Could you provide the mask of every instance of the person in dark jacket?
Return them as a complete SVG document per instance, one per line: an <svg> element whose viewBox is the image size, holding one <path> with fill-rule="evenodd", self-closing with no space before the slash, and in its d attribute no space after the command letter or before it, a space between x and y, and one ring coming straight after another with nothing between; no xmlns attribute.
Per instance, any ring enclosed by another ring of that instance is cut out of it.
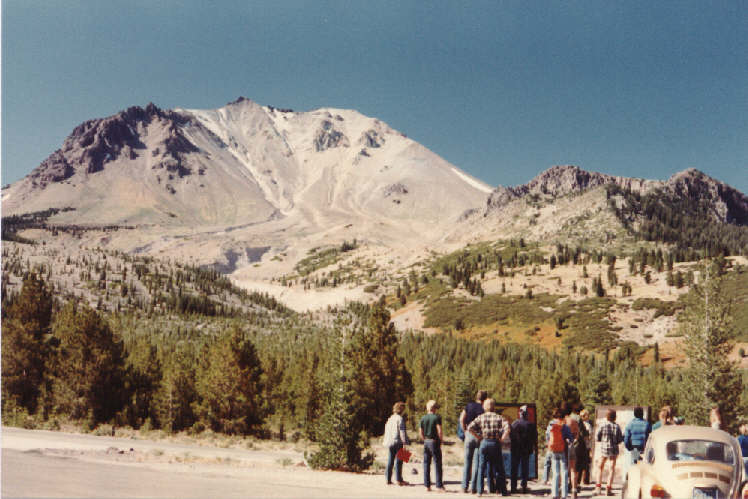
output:
<svg viewBox="0 0 748 499"><path fill-rule="evenodd" d="M527 483L529 475L529 463L530 455L536 450L537 442L537 425L528 420L528 408L524 404L519 410L519 417L511 425L510 437L511 439L511 493L517 493L518 470L521 466L522 479L521 481L522 491L524 494L528 493Z"/></svg>

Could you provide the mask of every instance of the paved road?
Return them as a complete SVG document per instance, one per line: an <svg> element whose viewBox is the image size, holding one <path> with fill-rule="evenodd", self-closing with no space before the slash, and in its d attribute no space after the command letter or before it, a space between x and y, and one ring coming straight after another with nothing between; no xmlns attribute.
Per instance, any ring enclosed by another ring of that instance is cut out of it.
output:
<svg viewBox="0 0 748 499"><path fill-rule="evenodd" d="M421 484L402 487L385 485L382 475L314 471L294 465L283 467L278 457L291 456L292 462L298 462L299 454L292 451L266 451L220 448L152 441L2 428L2 497L157 498L248 498L386 498L390 497L427 498L440 494L426 492ZM452 466L445 469L445 484L451 495L465 496L459 492L460 466ZM525 498L545 496L547 489L532 483L534 490ZM417 482L422 476L409 474L406 479ZM420 468L421 464L405 466L408 471L415 467ZM582 497L591 495L589 490Z"/></svg>

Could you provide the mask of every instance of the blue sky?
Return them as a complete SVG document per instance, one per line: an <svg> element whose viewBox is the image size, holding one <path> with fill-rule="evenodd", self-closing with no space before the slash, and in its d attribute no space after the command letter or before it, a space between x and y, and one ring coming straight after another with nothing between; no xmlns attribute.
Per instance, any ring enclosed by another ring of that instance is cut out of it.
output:
<svg viewBox="0 0 748 499"><path fill-rule="evenodd" d="M129 106L153 102L161 107L216 108L242 95L263 104L307 110L323 107L353 108L384 121L488 184L517 185L555 164L575 164L586 169L619 175L661 179L693 166L747 193L748 189L748 2L458 1L148 1L3 0L2 9L2 183L11 183L28 173L59 146L76 125L88 119L110 115Z"/></svg>

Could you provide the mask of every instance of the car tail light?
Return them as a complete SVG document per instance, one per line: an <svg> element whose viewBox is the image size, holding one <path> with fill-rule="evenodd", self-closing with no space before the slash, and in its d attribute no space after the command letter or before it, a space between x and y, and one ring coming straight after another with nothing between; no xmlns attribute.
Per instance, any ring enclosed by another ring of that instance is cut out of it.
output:
<svg viewBox="0 0 748 499"><path fill-rule="evenodd" d="M650 492L650 496L652 497L663 498L666 496L666 492L664 488L658 485L653 485L651 488Z"/></svg>

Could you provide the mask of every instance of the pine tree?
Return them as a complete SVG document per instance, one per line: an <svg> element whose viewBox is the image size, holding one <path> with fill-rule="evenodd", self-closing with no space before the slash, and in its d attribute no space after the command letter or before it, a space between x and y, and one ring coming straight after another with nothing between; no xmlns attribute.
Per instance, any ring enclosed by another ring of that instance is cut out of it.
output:
<svg viewBox="0 0 748 499"><path fill-rule="evenodd" d="M373 460L371 454L362 459L361 453L366 448L366 437L361 432L361 421L357 420L354 403L355 395L353 388L356 374L351 358L347 353L350 331L343 327L335 330L330 334L326 350L330 356L330 364L324 384L325 390L325 397L319 422L315 431L319 445L319 450L307 456L309 466L315 469L358 470L368 467Z"/></svg>
<svg viewBox="0 0 748 499"><path fill-rule="evenodd" d="M363 428L371 434L381 434L395 402L405 400L413 391L411 376L405 366L405 362L398 354L398 334L390 320L390 314L384 306L378 303L372 306L369 310L365 326L353 328L348 346L347 354L357 374L354 380L354 401L359 419L364 422Z"/></svg>
<svg viewBox="0 0 748 499"><path fill-rule="evenodd" d="M31 413L36 412L39 398L47 381L47 362L54 343L49 333L52 316L53 299L43 279L32 273L23 282L21 292L8 307L2 322L2 401L4 410L8 402L24 408Z"/></svg>
<svg viewBox="0 0 748 499"><path fill-rule="evenodd" d="M134 344L128 350L127 363L130 398L127 408L127 419L130 425L138 427L150 418L153 422L154 410L153 399L159 385L162 375L161 361L158 357L156 347L152 345L147 337L142 336L137 338Z"/></svg>
<svg viewBox="0 0 748 499"><path fill-rule="evenodd" d="M159 426L165 430L175 432L192 427L198 419L194 410L197 400L196 375L193 355L187 354L183 349L177 348L165 356L161 379L153 401L153 410Z"/></svg>
<svg viewBox="0 0 748 499"><path fill-rule="evenodd" d="M196 386L201 402L199 408L200 417L214 430L232 434L249 434L259 429L263 422L266 414L263 406L262 370L254 344L246 338L241 330L235 326L228 333L206 348L205 362L198 371Z"/></svg>
<svg viewBox="0 0 748 499"><path fill-rule="evenodd" d="M54 398L57 411L75 418L90 418L90 423L107 422L124 407L125 400L125 385L124 351L122 343L113 333L108 324L100 314L86 305L71 302L56 316L53 328L54 336L59 339L59 350L54 360Z"/></svg>
<svg viewBox="0 0 748 499"><path fill-rule="evenodd" d="M709 412L712 407L719 406L724 422L729 430L734 432L739 424L737 417L741 412L740 398L743 386L741 376L735 363L727 358L733 346L734 322L731 313L731 301L723 290L718 267L712 262L701 266L699 283L695 284L688 296L680 330L685 338L684 348L689 360L689 366L685 372L682 409L687 421L694 424L706 425L709 421Z"/></svg>

